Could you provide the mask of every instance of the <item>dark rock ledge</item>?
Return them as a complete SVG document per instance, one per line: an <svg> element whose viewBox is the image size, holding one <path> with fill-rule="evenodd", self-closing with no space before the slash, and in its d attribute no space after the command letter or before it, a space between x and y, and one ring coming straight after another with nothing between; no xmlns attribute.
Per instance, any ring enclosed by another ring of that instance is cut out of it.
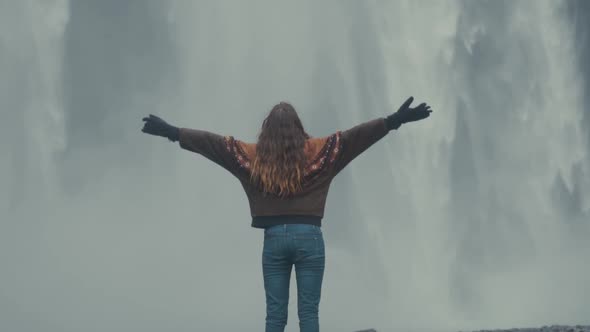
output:
<svg viewBox="0 0 590 332"><path fill-rule="evenodd" d="M573 326L563 325L553 325L549 326L545 326L538 328L524 328L502 329L488 330L484 330L472 331L475 332L590 332L590 325L577 325ZM374 329L366 329L364 330L359 330L354 332L379 332ZM461 332L468 332L466 331L458 331Z"/></svg>
<svg viewBox="0 0 590 332"><path fill-rule="evenodd" d="M480 330L475 332L590 332L590 325L582 326L584 325L567 326L569 325L553 325L549 326L545 326L538 328L519 328L507 329L485 330Z"/></svg>

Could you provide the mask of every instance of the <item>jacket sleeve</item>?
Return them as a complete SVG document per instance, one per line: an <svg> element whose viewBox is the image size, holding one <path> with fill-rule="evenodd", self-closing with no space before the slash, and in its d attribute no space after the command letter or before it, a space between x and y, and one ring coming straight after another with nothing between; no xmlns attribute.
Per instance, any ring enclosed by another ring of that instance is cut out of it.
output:
<svg viewBox="0 0 590 332"><path fill-rule="evenodd" d="M237 163L232 152L231 151L229 143L233 137L229 136L222 136L208 131L188 128L179 128L179 144L181 148L200 154L210 160L234 174L235 174L237 167Z"/></svg>
<svg viewBox="0 0 590 332"><path fill-rule="evenodd" d="M338 149L332 169L332 176L336 175L343 169L353 160L363 152L390 132L386 125L385 118L381 117L362 123L351 128L340 132L340 137L336 149Z"/></svg>

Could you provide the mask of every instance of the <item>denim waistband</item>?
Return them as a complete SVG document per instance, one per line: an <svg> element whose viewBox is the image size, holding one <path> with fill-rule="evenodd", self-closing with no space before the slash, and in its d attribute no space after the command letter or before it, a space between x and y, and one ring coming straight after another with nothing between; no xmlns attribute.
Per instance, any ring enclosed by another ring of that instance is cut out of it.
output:
<svg viewBox="0 0 590 332"><path fill-rule="evenodd" d="M265 228L264 234L276 234L297 233L309 233L322 234L321 227L316 225L310 224L281 224L279 225L275 225Z"/></svg>

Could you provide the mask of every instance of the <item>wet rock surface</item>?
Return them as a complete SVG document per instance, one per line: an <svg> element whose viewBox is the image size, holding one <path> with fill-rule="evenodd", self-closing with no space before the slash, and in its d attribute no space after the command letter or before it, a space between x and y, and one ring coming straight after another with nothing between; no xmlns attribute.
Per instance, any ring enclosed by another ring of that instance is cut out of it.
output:
<svg viewBox="0 0 590 332"><path fill-rule="evenodd" d="M524 328L502 329L485 330L467 331L458 331L461 332L590 332L590 325L571 325L573 326L565 325L553 325L549 326L546 326L534 328ZM374 329L366 329L364 330L359 330L354 332L379 332Z"/></svg>
<svg viewBox="0 0 590 332"><path fill-rule="evenodd" d="M573 326L563 325L553 325L551 326L546 326L535 328L519 328L507 329L485 330L479 330L473 332L590 332L590 325L577 325ZM467 332L465 331L459 331L462 332Z"/></svg>

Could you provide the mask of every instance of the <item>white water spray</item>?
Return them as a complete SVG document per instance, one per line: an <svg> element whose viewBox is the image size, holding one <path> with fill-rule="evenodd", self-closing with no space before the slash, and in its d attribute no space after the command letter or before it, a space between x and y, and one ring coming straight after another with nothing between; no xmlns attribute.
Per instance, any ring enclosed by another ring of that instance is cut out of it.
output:
<svg viewBox="0 0 590 332"><path fill-rule="evenodd" d="M128 102L116 101L106 106L137 105L178 125L206 129L252 142L268 109L279 100L292 101L311 135L322 136L395 111L409 95L433 105L434 113L425 121L403 125L354 161L333 183L324 219L327 259L320 314L323 331L352 331L375 326L378 331L411 330L440 331L587 323L590 278L588 234L590 159L580 123L582 106L572 38L559 1L500 2L382 2L330 1L281 4L271 1L241 3L172 1L161 13L162 2L137 2L128 13L162 16L173 33L173 55L163 60L177 66L178 91L143 91L133 76L148 77L131 64L142 63L158 31L146 24L120 40L104 33L108 18L129 8L97 4L103 11L71 12L67 1L30 1L0 1L1 104L6 121L0 123L0 143L8 161L1 163L0 265L5 268L0 289L0 329L15 331L53 331L216 330L259 331L264 319L264 295L260 262L262 233L249 227L248 205L238 183L210 162L180 150L176 145L139 134L140 116L128 123L132 109L93 114L92 120L118 124L138 134L122 136L117 149L105 142L81 143L71 159L95 156L98 162L63 163L55 157L71 143L63 121L79 110L63 108L64 31L72 15L84 15L79 22L88 22L88 38L100 38L101 45L124 49L129 71ZM84 189L71 195L62 186L70 172L84 176ZM296 285L292 281L288 331L297 331ZM99 82L90 88L109 87L109 73L87 78ZM85 53L84 63L95 64L105 55ZM115 22L132 30L134 16ZM130 155L126 164L119 157ZM89 95L106 93L95 89Z"/></svg>

